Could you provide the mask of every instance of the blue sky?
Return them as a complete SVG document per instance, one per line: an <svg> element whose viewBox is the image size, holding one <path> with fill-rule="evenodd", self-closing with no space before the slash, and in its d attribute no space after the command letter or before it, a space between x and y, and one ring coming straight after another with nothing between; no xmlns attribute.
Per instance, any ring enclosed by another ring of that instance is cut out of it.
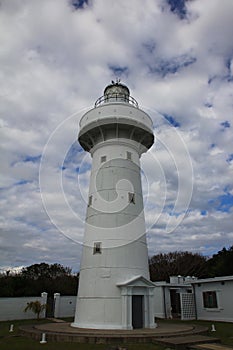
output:
<svg viewBox="0 0 233 350"><path fill-rule="evenodd" d="M83 152L77 142L78 124L81 117L103 93L105 86L118 76L129 88L132 95L153 120L156 143L141 159L149 254L182 250L202 253L209 256L222 248L233 245L232 213L233 209L233 107L232 103L233 79L233 0L223 0L220 5L218 0L144 0L134 0L134 6L123 0L58 0L34 1L26 0L2 1L0 8L0 39L1 89L0 93L1 155L1 200L0 269L25 266L38 262L60 263L77 271L79 267L91 162L90 155Z"/></svg>

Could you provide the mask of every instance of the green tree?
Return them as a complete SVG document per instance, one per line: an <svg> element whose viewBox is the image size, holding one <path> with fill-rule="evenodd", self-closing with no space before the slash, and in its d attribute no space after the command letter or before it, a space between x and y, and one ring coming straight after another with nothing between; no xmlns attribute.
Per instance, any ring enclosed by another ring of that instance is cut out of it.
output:
<svg viewBox="0 0 233 350"><path fill-rule="evenodd" d="M67 267L63 267L62 265L58 264L49 265L45 263L35 264L24 268L21 273L15 274L8 274L10 275L2 274L0 276L0 297L9 297L32 296L37 296L46 291L51 297L56 291L64 295L76 295L78 286L78 275L75 276L71 274L71 268Z"/></svg>
<svg viewBox="0 0 233 350"><path fill-rule="evenodd" d="M28 312L26 311L30 310L37 315L37 320L39 320L40 316L41 313L46 309L47 305L45 304L41 304L41 302L37 300L38 301L32 301L28 303L27 304L26 309L25 307L24 312Z"/></svg>
<svg viewBox="0 0 233 350"><path fill-rule="evenodd" d="M169 276L176 276L180 275L185 276L194 276L200 278L205 277L207 272L206 269L206 264L207 258L197 253L194 254L189 252L177 252L171 252L171 253L155 255L149 259L149 263L150 275L152 281L169 281Z"/></svg>
<svg viewBox="0 0 233 350"><path fill-rule="evenodd" d="M226 249L225 247L220 251L216 254L215 254L207 261L208 275L209 277L213 277L226 276L233 275L233 246L229 247L231 248Z"/></svg>
<svg viewBox="0 0 233 350"><path fill-rule="evenodd" d="M62 265L58 264L54 264L50 265L46 263L39 263L41 264L36 264L23 268L21 275L26 278L34 279L35 280L39 278L50 278L55 279L53 278L60 277L70 275L71 275L71 268L67 267L63 267Z"/></svg>

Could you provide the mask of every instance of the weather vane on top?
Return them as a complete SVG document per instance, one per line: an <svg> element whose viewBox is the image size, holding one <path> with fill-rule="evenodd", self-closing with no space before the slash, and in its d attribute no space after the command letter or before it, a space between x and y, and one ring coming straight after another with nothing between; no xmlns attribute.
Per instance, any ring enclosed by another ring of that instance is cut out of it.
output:
<svg viewBox="0 0 233 350"><path fill-rule="evenodd" d="M121 79L116 77L116 81L113 81L112 79L112 84L119 84L121 80Z"/></svg>

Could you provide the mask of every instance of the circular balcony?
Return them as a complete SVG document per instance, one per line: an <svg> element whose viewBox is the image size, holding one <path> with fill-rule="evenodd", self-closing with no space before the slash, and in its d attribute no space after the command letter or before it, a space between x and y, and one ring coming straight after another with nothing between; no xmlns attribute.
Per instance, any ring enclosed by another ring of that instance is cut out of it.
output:
<svg viewBox="0 0 233 350"><path fill-rule="evenodd" d="M112 93L105 94L99 98L97 100L95 103L95 107L97 107L102 104L107 103L127 103L132 105L137 108L138 108L138 104L136 100L133 97L123 93L118 93L110 92Z"/></svg>

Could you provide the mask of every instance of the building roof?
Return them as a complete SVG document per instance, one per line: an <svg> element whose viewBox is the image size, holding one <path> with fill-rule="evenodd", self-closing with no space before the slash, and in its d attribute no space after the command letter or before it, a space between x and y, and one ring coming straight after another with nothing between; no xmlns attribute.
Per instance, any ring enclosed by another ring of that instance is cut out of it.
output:
<svg viewBox="0 0 233 350"><path fill-rule="evenodd" d="M174 283L163 281L153 282L156 287L175 287L180 288L191 287L192 284L209 283L214 282L229 281L233 281L233 276L220 276L222 277L217 277L201 279L189 279L182 281L178 283Z"/></svg>
<svg viewBox="0 0 233 350"><path fill-rule="evenodd" d="M209 278L203 279L199 279L192 281L190 281L190 284L207 283L214 282L229 281L233 281L233 276L223 276L219 277Z"/></svg>
<svg viewBox="0 0 233 350"><path fill-rule="evenodd" d="M161 281L157 282L153 282L155 287L167 287L180 288L184 288L191 287L191 283L190 282L176 283L172 283L164 281Z"/></svg>

